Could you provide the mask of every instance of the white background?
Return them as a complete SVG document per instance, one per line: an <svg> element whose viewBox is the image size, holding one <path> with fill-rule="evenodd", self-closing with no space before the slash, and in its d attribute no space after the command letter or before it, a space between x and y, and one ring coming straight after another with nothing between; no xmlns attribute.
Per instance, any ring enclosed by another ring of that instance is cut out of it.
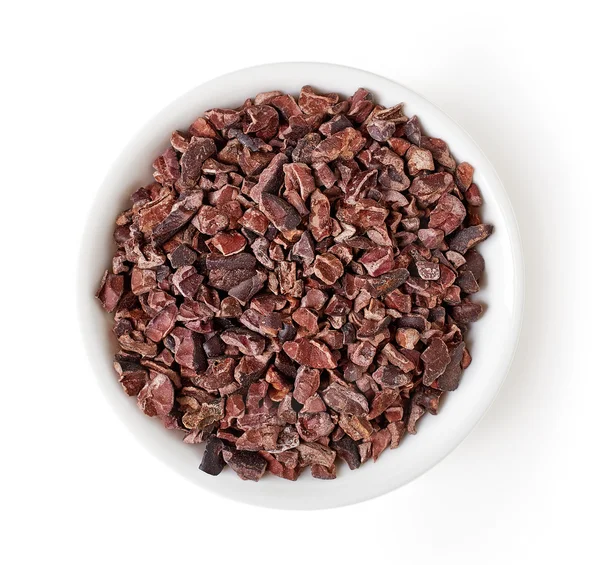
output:
<svg viewBox="0 0 600 565"><path fill-rule="evenodd" d="M376 2L192 2L13 2L2 7L0 42L2 64L0 229L4 246L1 267L1 365L0 562L5 563L255 563L423 563L466 564L545 563L556 560L589 563L596 560L600 469L598 463L599 297L598 265L599 145L598 28L589 2ZM275 511L233 503L191 486L144 452L113 414L98 389L79 340L74 304L74 283L78 242L93 195L111 162L135 131L153 114L183 92L215 76L246 66L285 60L311 60L345 64L380 73L422 93L458 121L487 153L507 188L520 225L526 265L526 306L520 345L508 378L492 408L467 440L441 464L408 486L378 499L351 507L308 513Z"/></svg>

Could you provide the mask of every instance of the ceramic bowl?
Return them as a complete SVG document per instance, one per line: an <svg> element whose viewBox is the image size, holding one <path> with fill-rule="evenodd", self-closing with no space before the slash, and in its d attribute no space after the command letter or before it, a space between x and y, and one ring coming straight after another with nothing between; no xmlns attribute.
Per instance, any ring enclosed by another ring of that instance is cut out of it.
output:
<svg viewBox="0 0 600 565"><path fill-rule="evenodd" d="M488 159L464 130L438 108L415 92L393 81L362 70L329 64L311 63L278 63L239 70L202 84L173 102L151 119L131 141L110 169L96 196L84 233L78 269L78 301L81 329L94 374L107 401L138 440L163 463L198 486L238 501L264 506L291 509L313 509L341 506L376 497L406 484L434 466L460 444L486 412L500 388L509 368L516 346L520 328L523 294L523 270L517 224L506 192ZM111 330L111 317L102 311L94 296L103 272L110 262L114 249L112 235L115 217L129 206L129 196L135 189L152 181L151 162L168 146L171 132L176 129L184 129L206 110L215 107L235 107L257 93L276 89L297 94L305 83L325 92L333 91L349 97L359 86L369 89L380 103L387 106L404 101L406 115L418 115L424 129L429 135L445 139L458 163L464 159L475 166L475 177L484 197L483 220L496 226L494 234L478 248L486 260L485 279L477 300L486 304L485 316L473 325L467 339L474 361L465 372L458 390L447 395L437 416L426 416L419 422L417 435L405 437L398 449L386 451L376 463L369 461L353 472L344 464L338 465L338 478L333 481L315 480L307 471L294 483L267 474L259 483L241 481L229 468L215 478L198 470L204 447L184 444L177 433L164 429L161 423L144 415L136 405L135 399L125 395L114 374L112 360L117 348ZM144 468L139 472L152 473L152 469Z"/></svg>

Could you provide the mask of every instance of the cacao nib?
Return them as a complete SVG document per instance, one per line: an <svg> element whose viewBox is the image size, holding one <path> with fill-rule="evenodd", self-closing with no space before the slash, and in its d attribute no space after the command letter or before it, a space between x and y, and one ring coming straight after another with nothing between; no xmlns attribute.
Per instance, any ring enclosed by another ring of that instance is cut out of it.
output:
<svg viewBox="0 0 600 565"><path fill-rule="evenodd" d="M100 287L96 295L103 307L107 312L111 312L115 310L124 291L124 284L125 280L123 275L115 275L106 270L103 276Z"/></svg>
<svg viewBox="0 0 600 565"><path fill-rule="evenodd" d="M493 227L489 225L480 224L474 226L465 228L456 233L449 242L450 249L459 253L463 254L474 246L488 238L493 231Z"/></svg>
<svg viewBox="0 0 600 565"><path fill-rule="evenodd" d="M450 358L446 344L439 338L433 338L429 345L421 355L421 359L424 365L423 384L429 386L443 373L450 362Z"/></svg>
<svg viewBox="0 0 600 565"><path fill-rule="evenodd" d="M179 199L173 206L168 216L152 229L152 239L155 244L162 244L172 237L188 223L199 209L201 205L203 196L201 191L194 191L187 194L182 194Z"/></svg>
<svg viewBox="0 0 600 565"><path fill-rule="evenodd" d="M153 378L148 381L140 391L137 398L138 405L143 412L149 416L166 416L172 410L174 402L174 390L172 382L167 376L157 373Z"/></svg>
<svg viewBox="0 0 600 565"><path fill-rule="evenodd" d="M223 459L237 474L243 480L250 480L256 482L261 478L266 470L267 464L266 460L256 452L242 451L226 446L222 451Z"/></svg>
<svg viewBox="0 0 600 565"><path fill-rule="evenodd" d="M331 446L340 458L341 457L348 464L349 468L353 470L360 467L361 461L357 443L348 436L344 436L340 440L331 442Z"/></svg>
<svg viewBox="0 0 600 565"><path fill-rule="evenodd" d="M207 441L201 464L199 468L206 473L215 476L220 474L223 469L225 464L222 454L224 442L212 434Z"/></svg>
<svg viewBox="0 0 600 565"><path fill-rule="evenodd" d="M316 369L335 368L337 365L332 353L327 346L315 340L304 338L300 338L293 341L288 341L283 344L283 349L288 356L293 360L302 365Z"/></svg>
<svg viewBox="0 0 600 565"><path fill-rule="evenodd" d="M364 415L368 412L369 408L367 399L361 394L347 387L334 382L323 392L323 399L328 406L337 412L343 414L352 414L357 416Z"/></svg>

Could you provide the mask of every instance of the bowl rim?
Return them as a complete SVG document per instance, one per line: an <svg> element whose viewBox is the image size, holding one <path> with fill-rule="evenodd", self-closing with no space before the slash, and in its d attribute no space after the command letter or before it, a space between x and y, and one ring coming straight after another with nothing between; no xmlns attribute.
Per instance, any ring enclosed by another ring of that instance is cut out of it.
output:
<svg viewBox="0 0 600 565"><path fill-rule="evenodd" d="M525 284L522 245L517 220L510 200L497 172L485 154L469 134L447 113L419 93L387 77L355 67L321 62L277 62L242 68L213 78L199 84L176 98L157 112L134 133L111 163L94 196L87 212L77 259L75 300L81 337L96 383L109 407L113 410L129 432L135 435L123 416L119 413L101 381L104 376L103 371L96 367L94 347L100 340L95 337L86 314L91 299L95 300L86 287L84 267L89 249L95 237L92 218L96 206L101 205L104 188L112 184L112 177L126 154L137 147L145 132L155 127L157 123L173 109L196 92L248 73L273 73L285 69L307 70L312 67L322 73L328 70L340 70L365 76L365 87L369 89L368 78L409 93L457 134L462 135L465 141L473 150L472 159L478 171L485 170L486 183L498 204L503 216L503 224L508 234L514 274L510 342L504 347L511 352L502 369L503 376L497 383L494 391L485 405L476 407L476 416L463 432L452 438L442 452L405 480L398 484L392 484L369 493L354 493L342 500L310 503L287 503L281 500L246 499L193 481L162 458L145 442L136 437L139 443L159 461L191 482L216 494L239 502L271 508L294 510L308 510L340 507L373 499L410 483L433 468L457 448L473 431L492 405L504 383L513 363L521 332L524 308ZM250 97L256 93L247 93ZM435 132L441 136L444 132Z"/></svg>

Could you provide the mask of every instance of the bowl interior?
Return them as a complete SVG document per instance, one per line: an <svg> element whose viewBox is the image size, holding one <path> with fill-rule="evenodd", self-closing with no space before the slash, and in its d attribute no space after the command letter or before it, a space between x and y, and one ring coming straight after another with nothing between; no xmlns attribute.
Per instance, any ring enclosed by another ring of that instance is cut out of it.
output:
<svg viewBox="0 0 600 565"><path fill-rule="evenodd" d="M100 387L111 405L137 439L159 459L195 484L239 501L273 507L302 509L334 507L372 498L405 484L435 465L463 440L488 408L500 387L509 368L519 334L522 299L522 267L517 225L507 196L492 166L471 138L438 108L416 93L392 81L364 71L335 65L306 63L283 63L245 69L210 81L187 93L160 112L134 137L111 168L95 199L83 239L78 271L78 304L83 338ZM305 83L323 91L334 91L349 97L359 86L371 90L378 101L386 106L404 102L406 115L418 115L426 134L445 139L458 162L466 159L476 168L474 177L484 197L483 218L495 226L495 233L479 247L486 261L486 272L482 290L475 298L487 306L484 317L473 326L467 339L474 361L465 372L458 390L447 395L438 416L425 416L419 423L417 435L406 437L397 450L386 450L376 464L368 462L355 471L349 471L345 465L338 465L338 478L334 481L316 481L306 471L296 483L266 475L259 483L243 482L228 468L217 478L198 471L203 447L182 443L179 434L164 429L161 423L145 416L137 407L134 399L124 394L113 372L112 358L117 348L111 330L111 317L102 311L94 297L101 275L110 262L114 249L112 234L115 217L129 205L129 196L135 189L152 181L151 161L168 146L171 132L176 129L184 129L205 110L214 107L235 107L256 93L276 89L296 94Z"/></svg>

